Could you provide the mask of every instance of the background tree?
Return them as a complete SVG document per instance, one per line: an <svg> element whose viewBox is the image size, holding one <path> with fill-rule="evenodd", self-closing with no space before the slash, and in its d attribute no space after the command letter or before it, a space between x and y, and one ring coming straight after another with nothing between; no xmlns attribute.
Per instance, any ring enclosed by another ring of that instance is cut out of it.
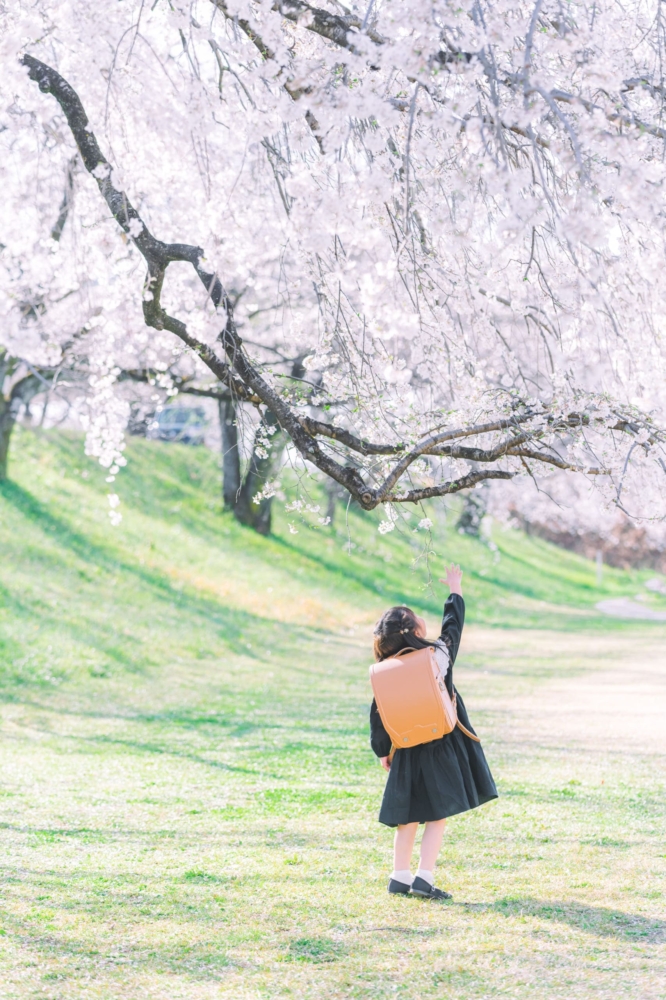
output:
<svg viewBox="0 0 666 1000"><path fill-rule="evenodd" d="M22 408L28 408L35 395L44 389L50 374L39 372L20 372L21 365L20 360L8 357L6 351L0 350L0 483L7 478L9 448L12 432Z"/></svg>
<svg viewBox="0 0 666 1000"><path fill-rule="evenodd" d="M216 2L88 5L76 1L66 5L17 3L6 15L8 166L16 190L26 190L31 177L12 173L19 149L24 161L48 127L60 140L47 151L55 174L76 143L88 174L80 246L71 252L99 274L104 327L125 315L124 337L113 339L117 356L144 350L166 355L178 339L238 399L273 415L302 461L344 487L364 509L387 505L386 531L394 524L393 505L457 492L485 480L530 477L545 466L596 475L608 501L645 517L663 514L663 349L660 323L664 314L663 227L662 33L650 5L563 8L559 2L392 3L341 13L293 0L239 5ZM304 401L277 370L266 346L279 334L284 352L301 353L321 376L321 392ZM44 95L40 98L12 58L17 57ZM247 290L235 305L225 286ZM140 312L153 336L136 326Z"/></svg>
<svg viewBox="0 0 666 1000"><path fill-rule="evenodd" d="M162 391L161 396L173 400L177 394L212 399L217 402L220 432L222 484L222 495L225 508L232 511L239 521L262 534L270 533L272 503L276 490L270 486L280 469L285 443L285 438L273 413L269 410L257 413L257 405L246 404L255 414L255 420L248 420L248 416L225 383L202 384L193 371L183 375L181 365L162 371L146 369L121 371L118 375L119 382L129 380L154 386ZM274 347L273 351L290 371L290 379L311 387L302 395L309 396L317 384L304 382L303 358L288 359L280 356L280 351ZM242 429L248 441L248 457L244 464L242 458Z"/></svg>
<svg viewBox="0 0 666 1000"><path fill-rule="evenodd" d="M480 486L466 494L461 512L457 522L457 527L460 532L476 537L480 537L482 523L488 509L488 496L487 483Z"/></svg>
<svg viewBox="0 0 666 1000"><path fill-rule="evenodd" d="M27 358L14 355L0 343L0 481L7 479L9 451L12 433L21 412L30 413L30 405L35 397L45 392L49 398L59 381L76 374L77 360L74 350L78 336L62 344L57 365L36 366ZM27 286L24 279L24 262L8 253L4 262L10 279L14 278L13 298L17 299L13 313L18 325L17 332L28 336L14 336L14 343L20 348L22 340L33 341L33 353L44 353L35 347L32 327L41 326L47 309L48 298L44 290L43 273L35 287ZM74 179L79 157L74 155L66 165L64 190L55 221L50 231L50 240L54 245L59 243L73 203ZM45 353L53 360L54 352L52 342ZM42 340L45 332L41 328L40 332Z"/></svg>

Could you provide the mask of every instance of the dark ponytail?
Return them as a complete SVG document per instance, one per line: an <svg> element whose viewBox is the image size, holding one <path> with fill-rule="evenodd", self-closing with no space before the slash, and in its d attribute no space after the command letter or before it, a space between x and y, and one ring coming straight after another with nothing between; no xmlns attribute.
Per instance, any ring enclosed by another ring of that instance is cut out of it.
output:
<svg viewBox="0 0 666 1000"><path fill-rule="evenodd" d="M394 606L384 613L377 623L374 630L374 654L377 661L383 660L395 655L405 647L424 648L432 644L417 635L416 631L419 625L415 613L409 608L405 606Z"/></svg>

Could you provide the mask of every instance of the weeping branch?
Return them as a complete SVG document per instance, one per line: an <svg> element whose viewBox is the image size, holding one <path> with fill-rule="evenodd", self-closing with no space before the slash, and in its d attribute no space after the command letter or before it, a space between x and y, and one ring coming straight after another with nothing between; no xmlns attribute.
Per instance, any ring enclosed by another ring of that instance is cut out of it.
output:
<svg viewBox="0 0 666 1000"><path fill-rule="evenodd" d="M661 125L646 121L626 106L620 108L609 99L608 106L559 88L547 89L531 84L529 78L532 37L541 5L537 1L526 40L525 64L519 73L499 70L494 59L488 59L485 50L470 52L459 50L444 38L441 48L429 59L433 68L445 68L477 62L493 87L504 87L519 91L527 98L538 94L551 111L557 103L584 109L589 114L601 113L608 122L621 128L634 128L640 134L646 133L658 139L666 139L666 130ZM275 0L271 8L289 22L298 25L356 56L367 55L367 47L360 43L365 38L378 49L389 41L352 13L336 14L300 0ZM249 22L230 13L224 0L210 0L223 14L237 24L255 46L264 60L275 59L275 54L263 41ZM622 81L619 93L623 95L638 90L645 90L663 106L665 97L664 88L646 76ZM518 125L501 123L503 127L527 139L530 133ZM394 98L389 100L402 111L409 110L409 102ZM543 148L549 148L549 141L537 138L536 143Z"/></svg>
<svg viewBox="0 0 666 1000"><path fill-rule="evenodd" d="M383 45L386 40L370 27L363 27L363 21L354 14L337 15L321 8L315 7L301 0L276 0L271 7L289 22L301 25L311 32L319 35L354 54L362 54L358 44L359 38L365 35L375 44ZM229 13L225 0L212 0L210 1L230 19L236 21L247 36L259 50L264 58L273 58L273 54L256 33L247 20L237 18Z"/></svg>

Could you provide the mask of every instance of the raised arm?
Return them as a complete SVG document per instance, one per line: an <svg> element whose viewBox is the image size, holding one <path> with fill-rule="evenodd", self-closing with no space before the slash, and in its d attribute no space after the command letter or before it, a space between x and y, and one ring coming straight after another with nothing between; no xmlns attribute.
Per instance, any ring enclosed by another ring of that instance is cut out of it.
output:
<svg viewBox="0 0 666 1000"><path fill-rule="evenodd" d="M446 575L440 582L446 584L450 590L450 595L445 602L440 637L444 640L449 652L451 666L455 663L460 643L465 614L465 605L463 600L461 583L463 573L459 566L453 565L446 568Z"/></svg>

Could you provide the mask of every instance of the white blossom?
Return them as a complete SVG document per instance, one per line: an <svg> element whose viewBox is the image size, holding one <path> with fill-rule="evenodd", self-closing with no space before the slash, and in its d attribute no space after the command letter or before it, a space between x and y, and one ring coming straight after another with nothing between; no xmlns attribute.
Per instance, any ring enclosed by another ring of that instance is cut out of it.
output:
<svg viewBox="0 0 666 1000"><path fill-rule="evenodd" d="M269 4L202 0L145 5L141 0L15 0L0 11L0 168L3 190L0 272L0 346L35 364L57 364L74 338L87 367L86 448L114 477L122 466L127 411L119 371L149 367L161 373L154 386L157 404L175 391L167 368L203 376L203 358L157 322L148 330L143 319L159 289L146 278L140 247L144 224L157 239L207 248L197 265L218 273L230 297L215 307L192 268L179 261L168 268L160 304L205 348L218 351L230 301L247 354L300 422L312 415L371 441L412 449L436 429L463 428L531 410L529 456L503 453L492 467L516 478L497 490L519 504L534 492L532 475L541 476L539 452L588 472L595 491L584 504L655 520L666 515L663 442L666 322L666 166L662 117L663 33L651 2L620 6L605 0L563 16L557 0L470 0L349 6L364 28L345 29L339 5L322 0L336 35L327 32L318 9L293 0L295 20ZM405 475L372 502L391 504L412 486L430 489L475 474L482 466L464 447L492 451L509 431L503 429L459 440L458 452L424 450ZM18 60L26 52L62 73L79 94L104 156L89 178L55 97L41 91ZM112 183L141 212L122 231L99 192ZM399 459L383 454L361 464L368 490L377 491ZM59 238L52 236L73 162L73 202ZM269 424L256 440L255 455L267 460L278 428ZM325 454L347 462L327 437L318 437ZM379 529L384 534L396 526L389 506ZM303 358L299 376L287 375L294 358ZM571 415L585 411L586 424L567 423ZM236 371L228 384L244 384Z"/></svg>

